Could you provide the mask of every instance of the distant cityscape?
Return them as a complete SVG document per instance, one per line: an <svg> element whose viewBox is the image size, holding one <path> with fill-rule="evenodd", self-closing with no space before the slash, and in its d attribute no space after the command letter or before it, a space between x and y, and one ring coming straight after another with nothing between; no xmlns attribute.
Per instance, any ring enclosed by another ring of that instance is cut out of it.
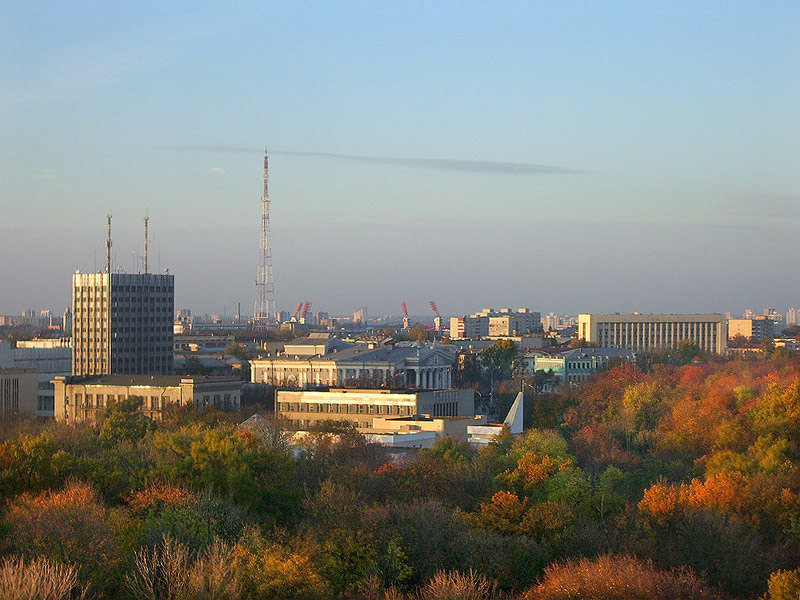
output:
<svg viewBox="0 0 800 600"><path fill-rule="evenodd" d="M104 410L119 400L138 398L141 412L158 421L170 405L212 406L222 410L236 410L252 399L266 400L274 412L283 414L298 431L332 418L349 421L365 433L384 436L380 442L393 446L428 446L447 434L480 444L489 439L485 432L471 436L467 421L480 428L514 417L498 413L496 382L511 377L541 393L565 386L579 386L608 364L635 363L648 353L668 352L716 356L757 354L776 349L796 354L800 330L798 308L790 308L784 314L771 307L734 314L543 314L530 308L484 308L468 315L442 315L435 300L429 300L426 314L410 314L405 299L397 303L402 313L376 316L365 306L355 307L351 316L313 309L311 300L299 300L293 310L276 310L272 259L268 155L264 154L261 230L253 314L245 314L239 304L234 315L198 314L190 307L175 309L175 285L181 274L148 272L148 221L145 217L142 272L126 273L112 263L112 218L107 216L106 264L102 273L73 273L70 305L61 313L30 309L0 318L0 404L3 416L22 414L71 422L99 422ZM503 368L491 357L505 355ZM422 437L408 433L431 430Z"/></svg>

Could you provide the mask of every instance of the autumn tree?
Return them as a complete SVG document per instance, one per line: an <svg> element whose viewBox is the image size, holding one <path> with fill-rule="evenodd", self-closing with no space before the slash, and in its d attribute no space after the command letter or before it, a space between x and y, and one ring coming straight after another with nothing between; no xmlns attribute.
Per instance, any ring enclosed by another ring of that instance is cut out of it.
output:
<svg viewBox="0 0 800 600"><path fill-rule="evenodd" d="M428 334L424 329L421 324L417 324L411 327L406 335L408 340L413 341L426 341L428 338Z"/></svg>
<svg viewBox="0 0 800 600"><path fill-rule="evenodd" d="M668 598L672 600L723 600L723 596L687 568L666 571L657 569L651 562L645 562L631 556L606 556L593 559L583 559L552 564L546 568L542 581L521 596L520 600L571 600L577 598L590 598L594 600L660 600Z"/></svg>
<svg viewBox="0 0 800 600"><path fill-rule="evenodd" d="M46 491L37 495L23 494L8 504L6 519L10 527L10 542L17 553L30 558L45 557L67 564L77 565L83 579L91 581L97 588L106 590L113 589L118 582L120 574L121 555L114 537L115 522L95 490L85 483L75 482L58 491Z"/></svg>

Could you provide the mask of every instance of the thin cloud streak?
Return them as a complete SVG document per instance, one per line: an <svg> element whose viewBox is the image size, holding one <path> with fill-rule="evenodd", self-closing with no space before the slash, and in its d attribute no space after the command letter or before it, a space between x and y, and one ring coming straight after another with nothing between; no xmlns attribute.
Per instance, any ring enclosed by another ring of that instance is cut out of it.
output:
<svg viewBox="0 0 800 600"><path fill-rule="evenodd" d="M408 158L380 157L320 152L278 151L272 150L269 154L285 156L324 158L337 159L383 166L394 166L431 169L435 170L510 175L541 174L586 174L586 171L557 166L525 163L465 160L456 159ZM261 153L259 149L222 145L201 145L197 146L175 146L174 150L185 152L243 153Z"/></svg>

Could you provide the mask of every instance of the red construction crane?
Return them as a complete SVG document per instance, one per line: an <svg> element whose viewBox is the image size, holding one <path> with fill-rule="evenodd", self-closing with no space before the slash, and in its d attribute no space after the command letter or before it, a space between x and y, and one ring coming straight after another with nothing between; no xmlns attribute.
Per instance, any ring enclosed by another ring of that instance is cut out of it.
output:
<svg viewBox="0 0 800 600"><path fill-rule="evenodd" d="M403 313L403 329L409 329L410 325L410 319L407 308L407 305L405 301L401 301L401 306Z"/></svg>
<svg viewBox="0 0 800 600"><path fill-rule="evenodd" d="M292 314L292 321L297 321L298 314L299 316L300 314L300 309L303 308L303 302L301 299L294 308L294 312Z"/></svg>
<svg viewBox="0 0 800 600"><path fill-rule="evenodd" d="M310 301L306 301L303 307L301 315L301 321L305 321L304 320L311 306L311 302Z"/></svg>
<svg viewBox="0 0 800 600"><path fill-rule="evenodd" d="M434 322L434 326L436 330L441 330L442 326L442 319L435 301L432 300L428 302L430 306L435 315Z"/></svg>

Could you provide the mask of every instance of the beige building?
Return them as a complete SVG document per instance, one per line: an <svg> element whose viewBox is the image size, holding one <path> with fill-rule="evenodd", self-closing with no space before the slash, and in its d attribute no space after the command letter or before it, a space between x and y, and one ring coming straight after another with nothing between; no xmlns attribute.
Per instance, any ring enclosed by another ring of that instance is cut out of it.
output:
<svg viewBox="0 0 800 600"><path fill-rule="evenodd" d="M0 423L5 421L13 415L27 416L32 418L37 415L37 373L36 369L16 368L0 368Z"/></svg>
<svg viewBox="0 0 800 600"><path fill-rule="evenodd" d="M601 348L624 348L636 351L667 348L676 348L681 341L688 340L696 343L701 350L718 354L725 354L727 347L727 319L723 314L580 314L578 326L578 337Z"/></svg>
<svg viewBox="0 0 800 600"><path fill-rule="evenodd" d="M728 319L728 336L730 340L738 335L744 336L747 340L753 339L758 340L765 338L774 338L774 322L766 317L753 317L755 318Z"/></svg>
<svg viewBox="0 0 800 600"><path fill-rule="evenodd" d="M487 308L470 316L458 317L451 317L449 334L452 339L471 339L489 336L497 337L524 336L542 331L541 314L526 308L520 308L514 311L508 308L503 308L498 311Z"/></svg>
<svg viewBox="0 0 800 600"><path fill-rule="evenodd" d="M425 415L429 417L474 417L474 390L458 390L393 391L386 389L335 389L328 391L278 391L276 395L276 408L278 413L290 419L293 425L300 429L306 429L327 421L350 421L363 430L375 430L375 419L385 427L387 419Z"/></svg>
<svg viewBox="0 0 800 600"><path fill-rule="evenodd" d="M174 276L158 274L90 273L75 272L72 288L73 337L72 375L79 376L118 374L171 374L173 367L173 336Z"/></svg>
<svg viewBox="0 0 800 600"><path fill-rule="evenodd" d="M192 405L198 407L213 406L222 410L238 410L241 404L241 382L238 378L224 377L186 377L167 375L108 375L91 377L58 377L53 381L55 389L55 419L69 422L96 421L109 404L135 397L142 399L141 411L155 420L160 420L163 410L171 404Z"/></svg>

